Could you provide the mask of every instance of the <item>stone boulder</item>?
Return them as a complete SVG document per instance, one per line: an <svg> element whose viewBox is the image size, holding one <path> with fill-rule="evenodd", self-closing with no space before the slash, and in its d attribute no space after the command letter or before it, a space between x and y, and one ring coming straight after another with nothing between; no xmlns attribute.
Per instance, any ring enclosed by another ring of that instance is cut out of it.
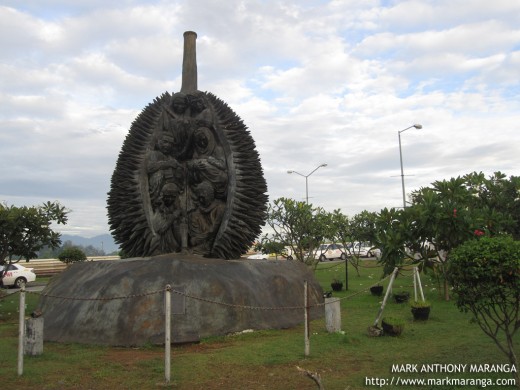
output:
<svg viewBox="0 0 520 390"><path fill-rule="evenodd" d="M60 274L52 278L42 293L38 307L45 319L44 337L46 341L85 343L118 346L136 346L149 343L156 344L164 343L165 289L168 284L172 289L172 343L196 342L204 337L228 334L248 329L278 329L292 327L304 322L304 280L308 282L311 319L323 316L323 306L317 304L323 303L323 291L306 265L296 261L248 260L225 260L177 254L168 254L148 258L138 258L114 261L85 262L73 264Z"/></svg>

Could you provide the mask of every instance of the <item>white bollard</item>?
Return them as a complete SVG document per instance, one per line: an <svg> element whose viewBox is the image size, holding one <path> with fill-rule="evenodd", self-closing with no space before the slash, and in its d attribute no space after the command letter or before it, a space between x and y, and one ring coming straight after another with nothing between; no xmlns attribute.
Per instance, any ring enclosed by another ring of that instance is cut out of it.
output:
<svg viewBox="0 0 520 390"><path fill-rule="evenodd" d="M171 375L171 286L167 284L165 292L165 380L167 384L170 383Z"/></svg>
<svg viewBox="0 0 520 390"><path fill-rule="evenodd" d="M309 319L309 314L308 291L308 284L306 280L304 282L304 354L307 358L310 354L310 341L309 336L310 338Z"/></svg>
<svg viewBox="0 0 520 390"><path fill-rule="evenodd" d="M325 312L326 328L329 333L333 333L341 331L341 319L340 298L325 298Z"/></svg>
<svg viewBox="0 0 520 390"><path fill-rule="evenodd" d="M25 355L34 356L41 355L43 352L43 341L44 319L43 317L39 317L35 318L27 318L25 321L25 344L24 353Z"/></svg>
<svg viewBox="0 0 520 390"><path fill-rule="evenodd" d="M20 292L19 313L19 327L18 350L18 359L17 370L18 376L23 375L23 369L24 357L23 359L24 351L24 347L25 325L24 321L25 317L25 285L22 285Z"/></svg>

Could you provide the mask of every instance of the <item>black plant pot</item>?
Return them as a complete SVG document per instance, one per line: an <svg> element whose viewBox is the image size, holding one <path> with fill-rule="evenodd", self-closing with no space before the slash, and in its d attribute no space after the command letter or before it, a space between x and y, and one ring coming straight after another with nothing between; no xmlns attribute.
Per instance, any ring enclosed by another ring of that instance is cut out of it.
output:
<svg viewBox="0 0 520 390"><path fill-rule="evenodd" d="M371 294L377 296L381 296L383 293L383 286L376 285L378 286L373 286L370 288Z"/></svg>
<svg viewBox="0 0 520 390"><path fill-rule="evenodd" d="M381 324L382 326L384 336L385 335L395 336L399 336L403 331L404 329L404 325L396 325L390 324L386 322L383 320Z"/></svg>
<svg viewBox="0 0 520 390"><path fill-rule="evenodd" d="M402 293L398 293L394 294L394 298L396 303L404 303L408 301L409 299L410 294L407 292L400 292Z"/></svg>
<svg viewBox="0 0 520 390"><path fill-rule="evenodd" d="M341 291L343 287L343 283L341 282L333 282L332 284L331 282L331 287L333 290L334 291Z"/></svg>
<svg viewBox="0 0 520 390"><path fill-rule="evenodd" d="M413 307L412 306L411 311L415 320L421 320L423 321L428 320L430 312L430 307Z"/></svg>

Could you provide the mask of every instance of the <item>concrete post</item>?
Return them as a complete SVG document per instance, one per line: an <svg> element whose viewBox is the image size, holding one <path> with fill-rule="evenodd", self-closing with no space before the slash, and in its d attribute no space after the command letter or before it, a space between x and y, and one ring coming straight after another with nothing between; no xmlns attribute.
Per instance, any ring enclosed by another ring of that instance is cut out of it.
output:
<svg viewBox="0 0 520 390"><path fill-rule="evenodd" d="M306 279L304 282L304 323L305 321L304 328L304 354L307 358L310 354L310 340L309 317L309 303L308 298L309 300L308 291L308 283Z"/></svg>
<svg viewBox="0 0 520 390"><path fill-rule="evenodd" d="M326 328L329 333L333 333L341 331L341 317L340 300L337 298L325 298L325 312Z"/></svg>
<svg viewBox="0 0 520 390"><path fill-rule="evenodd" d="M23 375L24 351L25 326L24 317L25 319L25 283L21 288L20 292L19 311L19 320L18 349L17 370L18 376Z"/></svg>
<svg viewBox="0 0 520 390"><path fill-rule="evenodd" d="M25 355L34 356L41 355L43 352L43 344L44 322L44 317L38 317L36 318L27 318L25 321L25 346L24 351Z"/></svg>
<svg viewBox="0 0 520 390"><path fill-rule="evenodd" d="M165 380L167 384L170 383L171 375L171 286L167 284L165 292Z"/></svg>

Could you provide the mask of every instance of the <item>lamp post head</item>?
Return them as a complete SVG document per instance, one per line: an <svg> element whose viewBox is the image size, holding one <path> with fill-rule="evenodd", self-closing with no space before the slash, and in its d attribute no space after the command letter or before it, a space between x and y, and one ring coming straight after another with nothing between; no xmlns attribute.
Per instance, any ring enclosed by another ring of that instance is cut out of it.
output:
<svg viewBox="0 0 520 390"><path fill-rule="evenodd" d="M414 124L402 130L398 131L399 138L401 133L408 130L409 129L413 128L418 129L422 129L422 125L420 124Z"/></svg>
<svg viewBox="0 0 520 390"><path fill-rule="evenodd" d="M319 166L321 167L327 167L327 165L328 164L324 163Z"/></svg>
<svg viewBox="0 0 520 390"><path fill-rule="evenodd" d="M288 170L287 173L290 174L294 173L294 171L290 170Z"/></svg>

